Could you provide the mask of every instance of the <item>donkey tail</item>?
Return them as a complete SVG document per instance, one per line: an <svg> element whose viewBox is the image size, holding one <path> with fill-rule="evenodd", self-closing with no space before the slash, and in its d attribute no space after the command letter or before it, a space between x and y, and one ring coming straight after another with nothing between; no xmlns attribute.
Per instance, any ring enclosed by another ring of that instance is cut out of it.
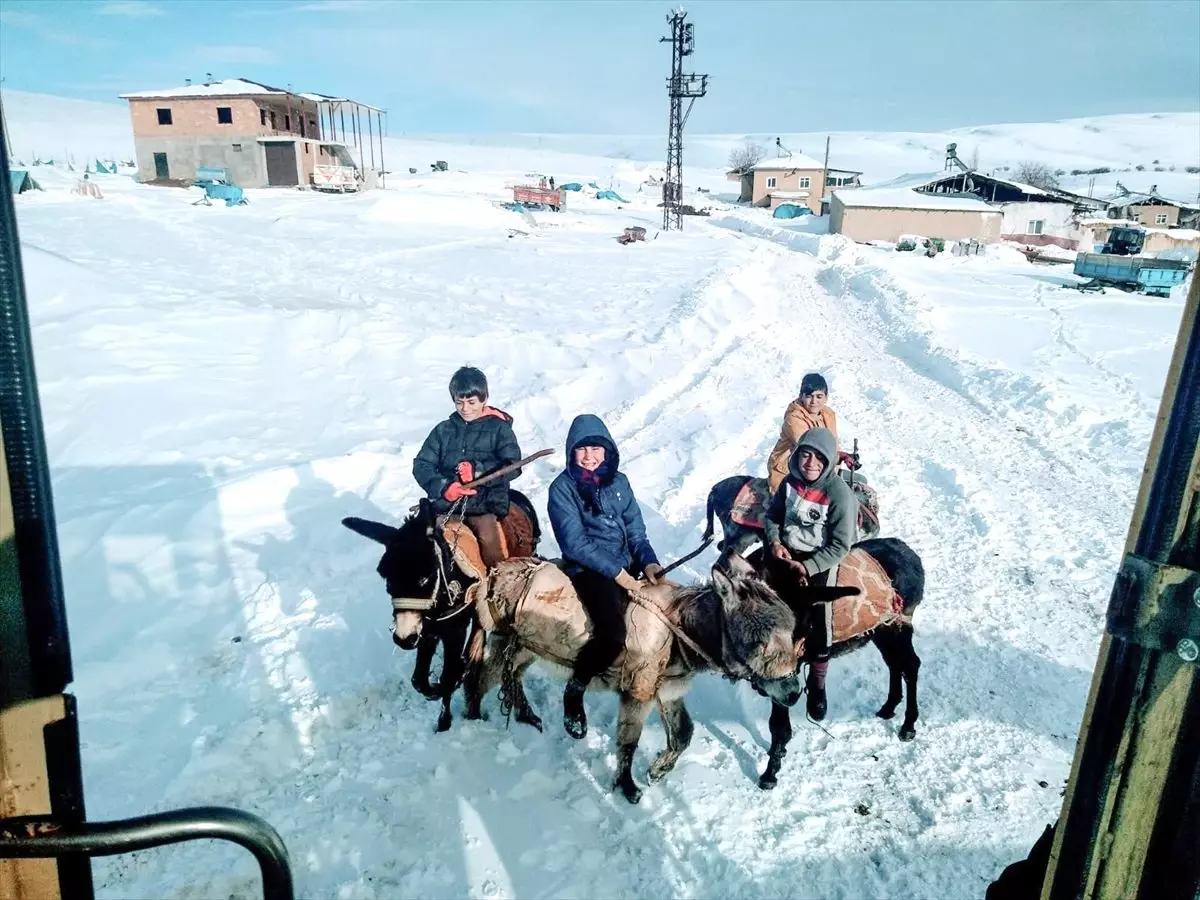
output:
<svg viewBox="0 0 1200 900"><path fill-rule="evenodd" d="M715 512L714 507L715 501L716 485L710 491L707 498L706 509L706 525L705 530L702 536L702 542L708 542L714 537L714 516Z"/></svg>

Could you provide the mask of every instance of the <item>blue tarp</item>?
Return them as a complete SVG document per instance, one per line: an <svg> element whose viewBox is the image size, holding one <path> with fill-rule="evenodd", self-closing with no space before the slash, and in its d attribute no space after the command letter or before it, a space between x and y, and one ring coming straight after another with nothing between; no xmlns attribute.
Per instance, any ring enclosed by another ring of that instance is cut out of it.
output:
<svg viewBox="0 0 1200 900"><path fill-rule="evenodd" d="M779 219L790 219L805 215L812 215L812 210L808 207L785 203L780 205L774 210L773 217Z"/></svg>
<svg viewBox="0 0 1200 900"><path fill-rule="evenodd" d="M598 190L600 189L598 184L594 181L593 182L589 182L588 186L594 189Z"/></svg>
<svg viewBox="0 0 1200 900"><path fill-rule="evenodd" d="M117 167L115 161L110 168L100 161L96 159L95 164L95 172L100 173L113 174L117 174Z"/></svg>
<svg viewBox="0 0 1200 900"><path fill-rule="evenodd" d="M596 199L606 199L618 201L626 204L628 201L618 195L614 191L608 190L601 190L596 195Z"/></svg>
<svg viewBox="0 0 1200 900"><path fill-rule="evenodd" d="M582 185L577 182L573 182L565 184L559 186L562 190L573 191L577 192L582 190Z"/></svg>
<svg viewBox="0 0 1200 900"><path fill-rule="evenodd" d="M42 190L40 186L32 177L27 170L21 169L10 169L10 176L11 192L14 194L19 194L29 190Z"/></svg>

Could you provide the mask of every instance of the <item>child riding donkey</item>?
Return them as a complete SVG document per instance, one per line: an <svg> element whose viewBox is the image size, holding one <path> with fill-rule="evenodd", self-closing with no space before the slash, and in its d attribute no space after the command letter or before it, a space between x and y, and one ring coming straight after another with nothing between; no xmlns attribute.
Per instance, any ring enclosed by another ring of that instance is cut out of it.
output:
<svg viewBox="0 0 1200 900"><path fill-rule="evenodd" d="M465 487L468 483L497 469L521 460L521 451L512 426L512 416L487 404L489 385L483 372L473 367L461 367L452 377L448 388L456 411L434 427L424 442L413 463L414 478L433 503L437 513L446 513L457 507L467 525L478 540L483 563L489 569L506 558L499 519L509 515L509 484L521 474L519 468L479 489Z"/></svg>
<svg viewBox="0 0 1200 900"><path fill-rule="evenodd" d="M466 485L522 460L510 415L488 404L488 382L483 372L473 367L462 367L452 376L448 389L456 410L432 429L413 461L413 476L426 494L439 528L445 526L454 536L450 543L455 554L462 553L479 578L511 555L531 555L536 547L538 532L536 515L526 499L508 486L522 472L518 467L475 488ZM412 678L413 687L426 697L444 701L438 730L450 727L449 699L464 673L464 653L470 616L465 614L467 606L461 606L431 620L430 627L415 631L426 618L421 610L406 614L415 630L404 632L408 640L400 640L394 627L393 638L404 650L416 645L417 657ZM444 649L441 683L435 686L430 683L430 670L439 640Z"/></svg>

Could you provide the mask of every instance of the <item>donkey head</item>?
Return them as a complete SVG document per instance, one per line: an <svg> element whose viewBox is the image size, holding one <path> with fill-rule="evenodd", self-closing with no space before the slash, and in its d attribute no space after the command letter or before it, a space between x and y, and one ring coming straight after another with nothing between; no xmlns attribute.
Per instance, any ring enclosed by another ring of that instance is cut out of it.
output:
<svg viewBox="0 0 1200 900"><path fill-rule="evenodd" d="M354 517L343 518L342 525L383 545L385 549L376 571L384 580L388 594L393 600L393 641L403 649L415 649L423 627L425 615L450 598L439 596L447 591L439 576L439 544L443 539L436 526L436 514L428 500L422 499L415 511L399 528ZM454 568L447 551L442 557L449 568Z"/></svg>
<svg viewBox="0 0 1200 900"><path fill-rule="evenodd" d="M727 554L712 568L713 586L721 602L723 637L723 663L731 676L745 679L776 702L789 706L795 704L801 696L799 681L796 674L797 662L794 639L797 621L793 612L742 557L736 554Z"/></svg>

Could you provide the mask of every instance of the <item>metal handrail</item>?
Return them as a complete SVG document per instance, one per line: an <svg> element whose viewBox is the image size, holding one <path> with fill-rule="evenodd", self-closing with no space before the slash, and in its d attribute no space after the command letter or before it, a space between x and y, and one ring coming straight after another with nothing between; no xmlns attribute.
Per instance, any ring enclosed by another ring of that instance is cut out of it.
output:
<svg viewBox="0 0 1200 900"><path fill-rule="evenodd" d="M76 824L63 824L41 815L0 819L0 858L47 858L67 855L110 856L199 839L227 840L241 845L254 855L260 866L265 900L294 900L293 883L286 847L277 831L260 817L238 809L219 807L192 807L117 821Z"/></svg>

